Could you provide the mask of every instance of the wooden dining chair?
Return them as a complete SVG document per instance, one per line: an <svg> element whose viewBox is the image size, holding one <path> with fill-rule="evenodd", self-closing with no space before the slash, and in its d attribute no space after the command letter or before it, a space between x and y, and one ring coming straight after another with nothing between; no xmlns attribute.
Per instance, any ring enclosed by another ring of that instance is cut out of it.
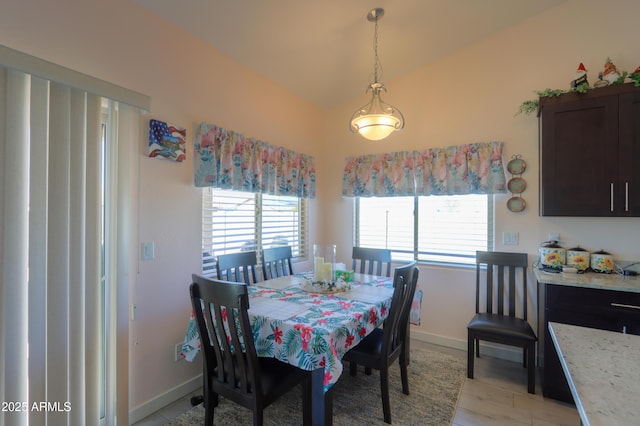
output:
<svg viewBox="0 0 640 426"><path fill-rule="evenodd" d="M476 357L480 356L480 340L520 347L523 349L523 365L527 368L528 376L528 392L535 394L535 345L537 337L527 320L527 272L528 258L526 253L514 253L477 251L476 256L476 313L468 324L468 363L467 368L468 378L473 379L474 373L474 348ZM486 276L486 285L481 286L482 275Z"/></svg>
<svg viewBox="0 0 640 426"><path fill-rule="evenodd" d="M387 423L391 424L391 414L389 392L389 369L395 360L399 359L403 394L409 395L409 389L407 369L408 362L407 358L408 346L404 344L407 338L407 323L416 288L419 271L414 262L395 269L394 278L394 290L389 313L382 328L376 328L360 342L346 353L342 360L350 363L350 374L355 377L359 365L379 371L384 420Z"/></svg>
<svg viewBox="0 0 640 426"><path fill-rule="evenodd" d="M249 285L257 282L256 266L257 264L257 255L255 251L249 251L245 252L241 252L219 255L216 263L217 279L245 283Z"/></svg>
<svg viewBox="0 0 640 426"><path fill-rule="evenodd" d="M266 280L283 276L293 275L292 258L292 251L290 246L283 246L279 247L275 247L262 250L262 267L264 280Z"/></svg>
<svg viewBox="0 0 640 426"><path fill-rule="evenodd" d="M360 273L372 275L384 276L391 277L391 250L385 249L358 247L353 247L352 258L352 269ZM359 262L359 268L356 267Z"/></svg>
<svg viewBox="0 0 640 426"><path fill-rule="evenodd" d="M263 424L263 410L280 397L298 385L302 385L303 403L303 425L311 424L311 387L310 372L301 369L273 358L257 356L248 314L249 304L247 284L211 279L194 274L190 288L190 296L204 355L203 371L204 383L205 425L213 426L214 410L218 403L219 395L253 411L253 425L258 426Z"/></svg>
<svg viewBox="0 0 640 426"><path fill-rule="evenodd" d="M383 276L383 269L384 271L384 276L391 277L391 250L385 249L358 247L353 247L352 258L352 269L361 273L366 273L370 275L374 275ZM407 322L407 336L406 343L408 347L410 343L410 326ZM410 360L409 354L411 352L407 349L407 364ZM367 369L367 374L371 374L371 371ZM357 269L358 264L359 262L359 268Z"/></svg>

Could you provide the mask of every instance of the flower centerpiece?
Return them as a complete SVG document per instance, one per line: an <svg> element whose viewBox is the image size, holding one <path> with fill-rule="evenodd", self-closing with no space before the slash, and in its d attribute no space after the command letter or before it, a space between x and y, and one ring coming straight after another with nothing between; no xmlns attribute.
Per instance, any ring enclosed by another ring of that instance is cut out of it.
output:
<svg viewBox="0 0 640 426"><path fill-rule="evenodd" d="M328 281L306 280L302 283L302 288L304 291L318 293L330 293L345 292L351 290L353 283L345 281L343 278L339 278L334 281Z"/></svg>
<svg viewBox="0 0 640 426"><path fill-rule="evenodd" d="M326 293L332 293L336 292L347 291L351 289L351 283L346 281L343 277L336 277L336 244L323 245L319 244L314 244L314 269L313 278L304 282L302 286L303 290L311 292Z"/></svg>

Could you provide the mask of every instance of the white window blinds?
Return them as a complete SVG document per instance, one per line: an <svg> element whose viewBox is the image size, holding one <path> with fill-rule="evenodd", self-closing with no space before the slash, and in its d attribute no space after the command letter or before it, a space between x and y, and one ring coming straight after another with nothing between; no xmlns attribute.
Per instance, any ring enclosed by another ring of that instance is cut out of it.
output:
<svg viewBox="0 0 640 426"><path fill-rule="evenodd" d="M298 197L268 195L208 188L204 188L202 210L202 266L205 277L215 275L215 260L217 255L245 251L256 251L260 253L262 249L284 245L291 246L293 259L305 256L306 238L306 200Z"/></svg>
<svg viewBox="0 0 640 426"><path fill-rule="evenodd" d="M493 247L492 209L493 205L492 197L487 195L458 195L452 196L356 198L355 233L354 237L355 245L366 247L387 248L392 250L394 260L410 260L415 259L421 261L470 264L474 262L476 250L486 250Z"/></svg>

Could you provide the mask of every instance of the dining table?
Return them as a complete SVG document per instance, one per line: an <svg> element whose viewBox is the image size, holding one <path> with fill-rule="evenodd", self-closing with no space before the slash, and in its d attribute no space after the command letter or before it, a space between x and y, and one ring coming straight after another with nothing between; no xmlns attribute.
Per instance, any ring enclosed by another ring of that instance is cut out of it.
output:
<svg viewBox="0 0 640 426"><path fill-rule="evenodd" d="M346 352L356 345L367 335L383 323L388 315L393 294L393 278L355 273L350 288L332 292L316 291L309 286L311 275L307 273L281 277L260 282L248 286L249 296L249 319L258 356L274 358L311 372L312 394L311 400L313 425L332 425L332 388L343 372L342 358ZM183 359L193 361L200 350L200 341L195 320L192 314L188 325L182 350Z"/></svg>

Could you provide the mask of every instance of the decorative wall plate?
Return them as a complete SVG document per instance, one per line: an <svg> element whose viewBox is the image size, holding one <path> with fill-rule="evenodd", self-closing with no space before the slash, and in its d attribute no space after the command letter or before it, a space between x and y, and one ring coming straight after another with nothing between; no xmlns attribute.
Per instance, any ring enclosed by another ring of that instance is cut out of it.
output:
<svg viewBox="0 0 640 426"><path fill-rule="evenodd" d="M509 191L513 193L517 193L518 194L523 192L526 188L526 181L523 179L519 177L515 177L511 179L510 179L507 185Z"/></svg>
<svg viewBox="0 0 640 426"><path fill-rule="evenodd" d="M520 158L516 157L509 161L507 165L507 169L511 174L518 175L523 173L526 169L526 165L525 161Z"/></svg>
<svg viewBox="0 0 640 426"><path fill-rule="evenodd" d="M507 202L507 207L510 211L515 212L522 212L526 207L526 203L524 199L518 196L515 196L510 198Z"/></svg>

